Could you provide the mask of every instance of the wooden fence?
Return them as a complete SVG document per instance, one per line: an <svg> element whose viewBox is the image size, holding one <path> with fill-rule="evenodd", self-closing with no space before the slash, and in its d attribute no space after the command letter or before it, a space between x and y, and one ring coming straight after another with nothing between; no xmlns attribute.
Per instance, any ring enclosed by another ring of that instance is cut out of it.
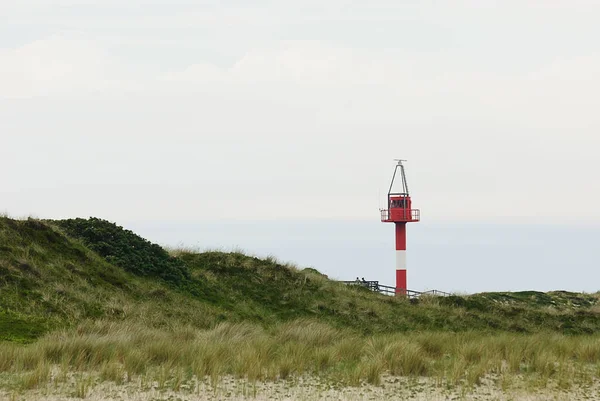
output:
<svg viewBox="0 0 600 401"><path fill-rule="evenodd" d="M372 291L387 295L394 296L406 296L411 299L419 297L423 295L440 296L448 296L452 294L445 292L437 290L432 290L421 292L412 290L402 289L394 287L383 285L376 281L354 280L356 281L341 281L345 284L350 285L356 285L364 287Z"/></svg>

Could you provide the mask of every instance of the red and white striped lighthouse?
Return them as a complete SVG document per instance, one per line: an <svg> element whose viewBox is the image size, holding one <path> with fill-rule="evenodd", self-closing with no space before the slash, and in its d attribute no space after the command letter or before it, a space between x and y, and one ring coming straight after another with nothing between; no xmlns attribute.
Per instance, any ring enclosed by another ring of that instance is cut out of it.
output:
<svg viewBox="0 0 600 401"><path fill-rule="evenodd" d="M420 209L412 209L412 202L410 197L403 162L406 160L397 160L397 164L394 171L387 198L388 202L387 209L380 209L382 222L391 222L395 224L396 262L396 295L407 295L407 290L406 233L406 224L410 222L418 222L420 219ZM397 176L398 170L400 170L401 186L400 192L393 192L394 184Z"/></svg>

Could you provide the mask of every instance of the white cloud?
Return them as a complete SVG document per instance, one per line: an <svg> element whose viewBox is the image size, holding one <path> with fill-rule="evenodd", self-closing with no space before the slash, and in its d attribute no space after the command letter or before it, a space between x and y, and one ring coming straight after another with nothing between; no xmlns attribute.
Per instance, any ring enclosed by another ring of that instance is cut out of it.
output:
<svg viewBox="0 0 600 401"><path fill-rule="evenodd" d="M57 94L74 94L93 91L102 91L116 88L128 82L126 73L127 69L119 66L96 42L80 35L54 35L13 49L9 48L0 49L0 98L19 98L37 96L47 96Z"/></svg>
<svg viewBox="0 0 600 401"><path fill-rule="evenodd" d="M600 87L600 79L596 73L600 68L600 58L593 56L557 60L533 71L511 72L482 70L471 60L457 60L451 52L423 54L402 52L390 53L342 48L315 41L287 41L274 48L258 48L250 50L232 67L221 67L207 63L192 65L180 71L172 71L160 78L172 84L165 89L191 91L214 89L239 85L241 90L247 85L260 83L264 92L289 87L301 91L311 88L321 90L322 100L337 95L341 103L348 94L347 90L354 91L353 102L374 104L367 111L377 113L377 108L392 119L390 106L408 108L421 118L436 115L477 119L489 118L545 124L549 117L559 123L561 127L576 124L586 117L586 124L600 124L599 118L593 112ZM378 96L378 103L369 102L362 96ZM304 99L317 104L321 99ZM385 103L395 101L394 106Z"/></svg>

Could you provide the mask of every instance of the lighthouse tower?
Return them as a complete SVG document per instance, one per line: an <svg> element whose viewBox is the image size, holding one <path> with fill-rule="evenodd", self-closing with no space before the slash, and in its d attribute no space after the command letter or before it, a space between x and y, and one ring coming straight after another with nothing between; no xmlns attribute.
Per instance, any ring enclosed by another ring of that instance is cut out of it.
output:
<svg viewBox="0 0 600 401"><path fill-rule="evenodd" d="M420 210L416 209L412 209L412 202L409 192L403 162L406 160L395 160L397 161L387 197L387 209L380 209L382 222L390 223L394 223L395 227L396 259L396 295L407 295L407 276L406 253L406 224L410 222L416 222L420 221ZM394 192L395 184L399 170L401 185L395 185L400 192Z"/></svg>

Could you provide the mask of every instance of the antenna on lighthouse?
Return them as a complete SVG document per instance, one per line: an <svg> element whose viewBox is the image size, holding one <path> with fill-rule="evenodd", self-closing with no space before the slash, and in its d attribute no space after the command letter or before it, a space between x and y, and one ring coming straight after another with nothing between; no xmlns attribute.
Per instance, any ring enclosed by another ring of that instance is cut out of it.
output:
<svg viewBox="0 0 600 401"><path fill-rule="evenodd" d="M405 170L403 163L408 160L402 159L394 159L395 162L397 162L391 182L390 187L388 193L388 199L392 195L400 195L409 196L409 192L408 187ZM394 193L392 192L397 173L399 167L400 168L400 172L402 183L401 182L402 188L402 192L398 193Z"/></svg>

